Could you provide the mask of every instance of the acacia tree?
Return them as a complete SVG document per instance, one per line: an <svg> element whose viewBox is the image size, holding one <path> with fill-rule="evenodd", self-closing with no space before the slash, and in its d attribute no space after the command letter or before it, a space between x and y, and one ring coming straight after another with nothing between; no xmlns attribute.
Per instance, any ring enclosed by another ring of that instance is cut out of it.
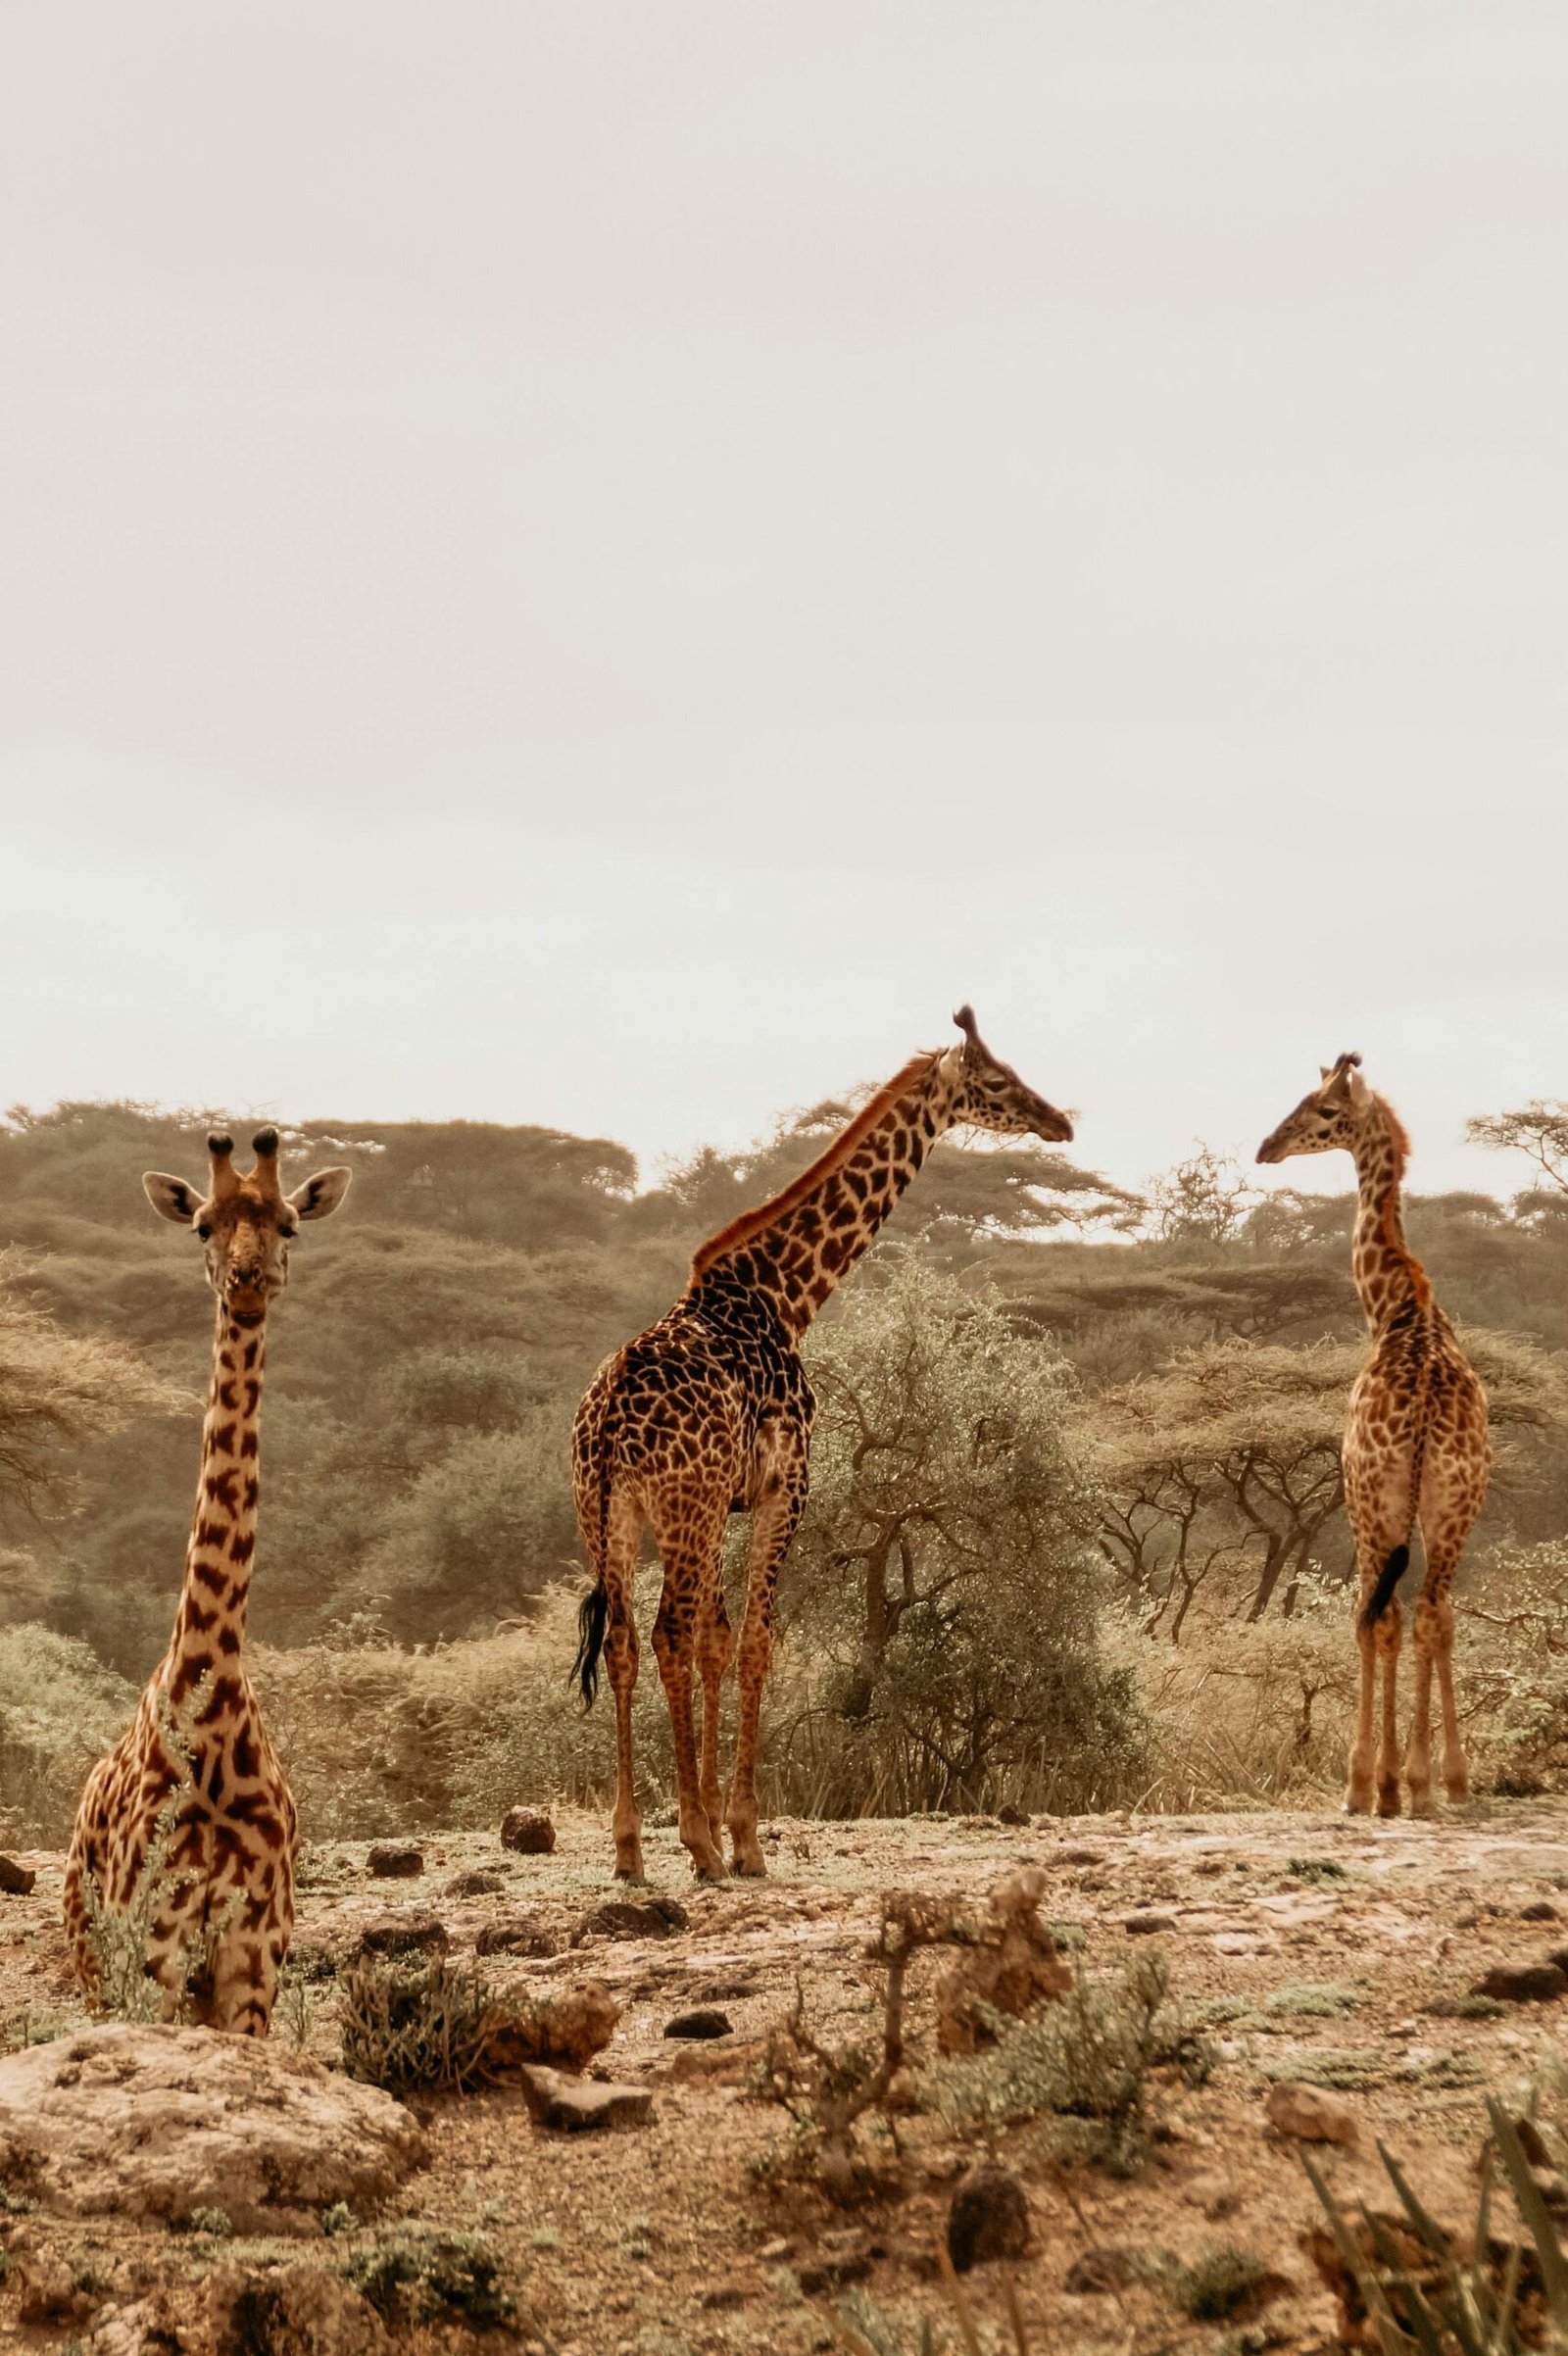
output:
<svg viewBox="0 0 1568 2356"><path fill-rule="evenodd" d="M1568 1104L1561 1100L1532 1100L1524 1106L1496 1114L1472 1117L1466 1124L1467 1140L1491 1149L1522 1152L1534 1163L1551 1188L1568 1195Z"/></svg>
<svg viewBox="0 0 1568 2356"><path fill-rule="evenodd" d="M813 1339L809 1367L818 1398L811 1504L791 1561L788 1609L828 1668L815 1704L848 1732L837 1804L945 1805L1059 1784L1068 1773L1093 1781L1110 1748L1131 1741L1131 1697L1096 1657L1102 1585L1093 1541L1095 1502L1072 1428L1073 1378L1054 1350L1014 1330L996 1297L974 1295L910 1252L885 1250Z"/></svg>
<svg viewBox="0 0 1568 2356"><path fill-rule="evenodd" d="M74 1450L84 1441L117 1432L138 1415L169 1412L187 1402L188 1395L159 1377L123 1345L98 1337L70 1334L18 1290L24 1268L17 1254L0 1254L0 1512L34 1514L70 1501Z"/></svg>
<svg viewBox="0 0 1568 2356"><path fill-rule="evenodd" d="M1102 1392L1085 1411L1103 1496L1099 1540L1149 1633L1162 1632L1177 1644L1201 1590L1222 1615L1260 1619L1284 1583L1283 1609L1291 1612L1298 1583L1333 1531L1344 1502L1341 1447L1349 1388L1365 1357L1365 1345L1331 1342L1291 1350L1232 1340L1184 1353L1159 1373ZM1505 1435L1498 1465L1504 1482L1519 1470L1519 1450L1506 1435L1552 1426L1568 1403L1568 1387L1551 1359L1517 1338L1470 1330L1463 1344L1487 1387L1493 1422Z"/></svg>

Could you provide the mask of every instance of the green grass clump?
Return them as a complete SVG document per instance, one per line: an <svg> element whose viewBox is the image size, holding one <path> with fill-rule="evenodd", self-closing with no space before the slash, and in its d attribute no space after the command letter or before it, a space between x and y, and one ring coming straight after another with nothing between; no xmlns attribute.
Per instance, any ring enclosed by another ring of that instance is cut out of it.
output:
<svg viewBox="0 0 1568 2356"><path fill-rule="evenodd" d="M1273 2080L1288 2080L1341 2091L1362 2091L1386 2080L1391 2074L1391 2058L1380 2048L1297 2047L1261 2063L1263 2074Z"/></svg>
<svg viewBox="0 0 1568 2356"><path fill-rule="evenodd" d="M1285 1871L1288 1877L1310 1883L1319 1883L1348 1879L1347 1868L1337 1860L1326 1858L1292 1858L1287 1861Z"/></svg>
<svg viewBox="0 0 1568 2356"><path fill-rule="evenodd" d="M1264 2009L1271 2013L1285 2013L1316 2017L1338 2017L1354 2009L1365 2000L1361 1992L1344 1984L1332 1983L1289 1982L1266 1995Z"/></svg>
<svg viewBox="0 0 1568 2356"><path fill-rule="evenodd" d="M514 2322L518 2303L505 2280L503 2256L484 2235L400 2223L377 2233L369 2245L346 2259L341 2272L391 2328L451 2320L479 2328L505 2328Z"/></svg>
<svg viewBox="0 0 1568 2356"><path fill-rule="evenodd" d="M1175 2298L1182 2311L1195 2321L1224 2321L1256 2305L1270 2273L1256 2256L1229 2244L1205 2250L1194 2265L1183 2270L1174 2287Z"/></svg>
<svg viewBox="0 0 1568 2356"><path fill-rule="evenodd" d="M1064 1996L1020 2022L997 2020L999 2043L980 2055L936 2066L927 2083L935 2107L962 2132L986 2132L1029 2122L1051 2122L1057 2145L1119 2173L1131 2173L1141 2164L1147 2145L1149 2076L1156 2061L1177 2059L1180 2042L1197 2043L1168 2011L1168 1968L1162 1952L1152 1948L1113 1975L1079 1978Z"/></svg>

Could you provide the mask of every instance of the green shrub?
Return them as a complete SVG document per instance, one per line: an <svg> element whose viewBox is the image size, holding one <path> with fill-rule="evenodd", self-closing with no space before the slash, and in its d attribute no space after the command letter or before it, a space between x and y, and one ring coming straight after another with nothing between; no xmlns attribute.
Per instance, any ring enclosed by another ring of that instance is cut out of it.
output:
<svg viewBox="0 0 1568 2356"><path fill-rule="evenodd" d="M1134 2173L1146 2153L1150 2073L1158 2061L1181 2059L1180 2047L1197 2043L1167 2009L1168 1968L1162 1952L1151 1948L1117 1972L1098 1978L1080 1976L1065 1995L1017 2023L997 2018L998 2044L976 2057L937 2065L926 2082L933 2104L960 2131L987 2132L1027 2123L1049 2123L1052 2141L1067 2156L1088 2159L1121 2174ZM1203 2065L1196 2051L1189 2066Z"/></svg>
<svg viewBox="0 0 1568 2356"><path fill-rule="evenodd" d="M504 2256L485 2235L401 2223L378 2232L368 2247L353 2254L343 2264L342 2273L390 2327L410 2326L455 2320L476 2329L509 2327L516 2317L517 2302L506 2280Z"/></svg>
<svg viewBox="0 0 1568 2356"><path fill-rule="evenodd" d="M94 1762L118 1741L133 1710L137 1694L128 1683L104 1666L85 1643L33 1622L0 1629L0 1806L10 1838L24 1842L60 1847L69 1839L81 1787Z"/></svg>

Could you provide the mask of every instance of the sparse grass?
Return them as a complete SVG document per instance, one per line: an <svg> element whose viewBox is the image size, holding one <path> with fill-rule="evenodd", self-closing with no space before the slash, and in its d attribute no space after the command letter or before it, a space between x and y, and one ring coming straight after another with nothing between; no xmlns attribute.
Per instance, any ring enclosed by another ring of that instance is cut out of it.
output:
<svg viewBox="0 0 1568 2356"><path fill-rule="evenodd" d="M348 2075L398 2093L419 2087L448 2086L460 2091L478 2086L485 2079L492 1998L490 1985L475 1967L454 1966L444 1956L411 1966L375 1956L361 1956L341 1977L343 2065Z"/></svg>
<svg viewBox="0 0 1568 2356"><path fill-rule="evenodd" d="M1268 1993L1264 2000L1264 2010L1269 2013L1330 2018L1342 2016L1358 2008L1365 2000L1363 1993L1345 1983L1288 1982Z"/></svg>
<svg viewBox="0 0 1568 2356"><path fill-rule="evenodd" d="M366 2247L351 2254L340 2271L391 2328L411 2327L425 2323L456 2321L476 2328L508 2328L516 2319L517 2301L506 2280L503 2256L487 2236L403 2222L379 2231Z"/></svg>
<svg viewBox="0 0 1568 2356"><path fill-rule="evenodd" d="M1270 2279L1269 2271L1257 2257L1231 2244L1206 2249L1193 2265L1183 2270L1174 2286L1174 2295L1181 2310L1195 2321L1225 2321L1253 2307Z"/></svg>
<svg viewBox="0 0 1568 2356"><path fill-rule="evenodd" d="M1263 2075L1271 2079L1290 2080L1339 2091L1363 2091L1387 2080L1393 2072L1391 2056L1382 2048L1297 2047L1259 2062Z"/></svg>
<svg viewBox="0 0 1568 2356"><path fill-rule="evenodd" d="M1348 1879L1347 1868L1337 1860L1330 1858L1290 1858L1284 1868L1286 1877L1308 1883L1322 1883Z"/></svg>
<svg viewBox="0 0 1568 2356"><path fill-rule="evenodd" d="M1052 2142L1067 2156L1085 2157L1123 2175L1137 2171L1147 2151L1149 2074L1161 2059L1181 2062L1184 2043L1195 2048L1187 2065L1206 2075L1206 2065L1188 2027L1168 2011L1168 1966L1161 1950L1148 1950L1116 1973L1094 1979L1081 1977L1064 1996L1018 2023L998 2021L998 2045L976 2057L936 2065L926 2082L932 2103L958 2131L988 2133L1018 2124L1050 2122Z"/></svg>
<svg viewBox="0 0 1568 2356"><path fill-rule="evenodd" d="M217 2206L198 2205L190 2210L185 2221L187 2232L213 2238L231 2238L234 2231L232 2221L226 2211Z"/></svg>

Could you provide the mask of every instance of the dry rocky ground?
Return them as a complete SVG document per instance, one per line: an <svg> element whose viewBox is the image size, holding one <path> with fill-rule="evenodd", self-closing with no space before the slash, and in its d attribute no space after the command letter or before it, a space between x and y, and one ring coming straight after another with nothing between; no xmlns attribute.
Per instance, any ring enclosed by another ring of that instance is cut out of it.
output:
<svg viewBox="0 0 1568 2356"><path fill-rule="evenodd" d="M332 2305L343 2270L408 2229L481 2235L499 2256L517 2313L504 2336L478 2309L396 2334L407 2345L503 2345L565 2356L834 2349L847 2298L869 2298L913 2356L923 2316L937 2320L936 2347L959 2344L936 2260L956 2184L978 2152L929 2110L900 2117L905 2188L866 2207L833 2209L813 2186L775 2181L791 2123L754 2092L757 2042L804 1986L811 2028L828 2043L876 2038L881 1976L864 1954L886 1890L958 1891L974 1902L1020 1863L1046 1873L1044 1907L1076 1972L1103 1973L1161 1942L1177 1997L1215 2042L1205 2082L1158 2071L1150 2156L1132 2178L1054 2164L1034 2129L1009 2130L998 2149L1026 2186L1033 2248L1010 2270L1032 2350L1330 2349L1339 2311L1299 2243L1318 2214L1296 2140L1272 2130L1265 2105L1281 2081L1325 2088L1354 2119L1356 2147L1315 2147L1335 2186L1389 2208L1374 2138L1396 2152L1441 2219L1461 2226L1473 2211L1486 2090L1514 2093L1568 2032L1568 2000L1452 2009L1491 1969L1536 1962L1568 1940L1568 1804L1495 1803L1426 1825L1318 1814L1050 1820L1012 1828L977 1819L770 1827L768 1881L694 1889L672 1830L649 1835L650 1896L678 1899L685 1927L582 1935L583 1917L612 1895L604 1822L567 1813L553 1855L514 1856L492 1835L426 1838L416 1877L372 1878L363 1843L308 1851L296 1946L304 1970L274 2023L274 2046L338 2058L338 1964L386 1917L437 1916L460 1962L482 1940L498 1980L551 1990L601 1978L624 2009L597 2071L653 2092L643 2123L576 2135L536 2125L518 2089L412 2098L424 2137L418 2161L378 2203L286 2213L163 2222L143 2200L130 2215L63 2215L24 2184L0 2191L8 2265L0 2288L0 2340L130 2356L139 2349L367 2356L393 2343L363 2300ZM0 2010L14 2047L78 2023L58 1924L61 1857L38 1851L32 1891L0 1896ZM1284 2281L1252 2316L1195 2322L1172 2294L1173 2267L1222 2243L1253 2254ZM986 2347L1013 2347L1001 2267L983 2264L965 2279ZM911 1976L910 2028L918 2061L930 2058L931 1988L944 1959L922 1955ZM293 2289L230 2304L205 2343L212 2281L278 2285ZM672 2017L721 2010L731 2033L698 2042L666 2037Z"/></svg>

